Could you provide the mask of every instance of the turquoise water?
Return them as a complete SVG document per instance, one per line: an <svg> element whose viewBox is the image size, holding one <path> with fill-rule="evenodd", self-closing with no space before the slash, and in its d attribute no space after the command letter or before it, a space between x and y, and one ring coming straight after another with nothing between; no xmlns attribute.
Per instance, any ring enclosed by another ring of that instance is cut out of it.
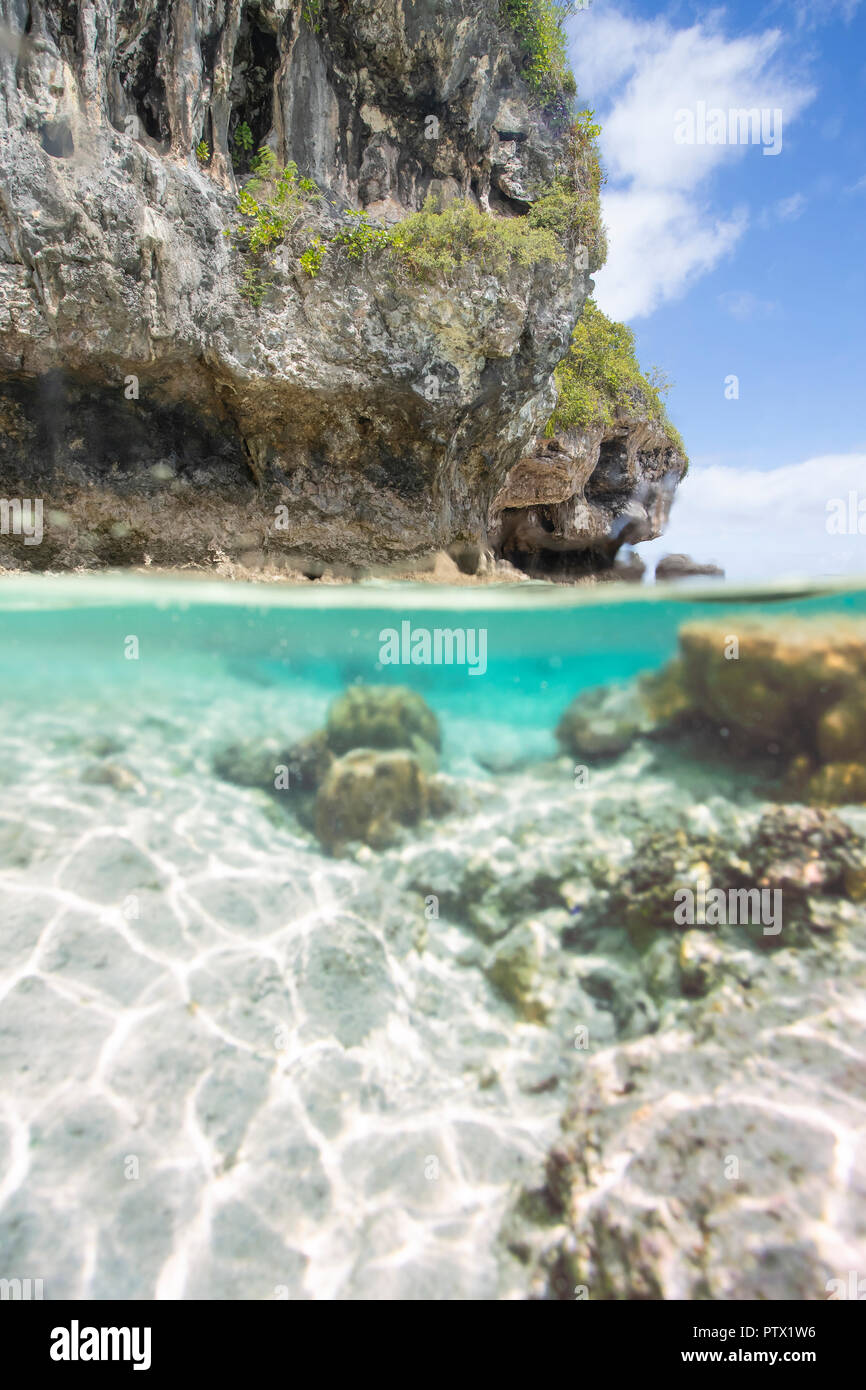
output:
<svg viewBox="0 0 866 1390"><path fill-rule="evenodd" d="M632 592L624 589L248 586L157 578L6 578L0 588L0 890L0 1273L45 1280L46 1298L525 1298L529 1274L503 1257L500 1230L517 1192L539 1179L579 1065L573 1029L587 1024L598 1049L660 1026L655 1004L644 1002L633 950L611 922L582 954L569 940L588 893L588 855L615 875L639 832L669 825L724 837L761 810L748 786L736 794L686 766L662 767L644 747L594 769L589 790L578 785L552 734L561 712L578 691L661 667L674 653L681 624L705 616L731 625L764 612L807 619L866 614L866 589ZM217 775L219 753L238 741L287 744L322 727L331 700L356 683L410 685L432 708L442 729L441 769L454 800L447 813L413 825L384 848L357 844L339 858L326 852L307 820L260 788ZM382 665L382 633L408 621L414 629L463 628L486 633L486 671L473 677L465 665ZM501 989L491 953L511 926L532 934L544 963L540 1002L525 1009ZM603 958L628 986L618 1006L580 983Z"/></svg>
<svg viewBox="0 0 866 1390"><path fill-rule="evenodd" d="M5 690L49 707L77 693L146 704L158 689L170 704L173 679L200 683L203 698L218 691L221 682L241 679L252 686L317 689L327 698L351 682L409 684L445 710L464 717L545 728L579 690L660 667L674 654L680 625L704 617L737 619L766 612L807 617L866 613L866 589L853 587L808 592L780 589L726 594L717 587L663 597L625 590L579 591L530 586L513 589L325 588L288 591L274 586L234 586L216 583L75 578L6 581L0 595L0 672ZM467 665L382 665L380 633L409 619L415 628L486 629L486 672L470 678ZM126 659L126 637L138 638L138 658Z"/></svg>

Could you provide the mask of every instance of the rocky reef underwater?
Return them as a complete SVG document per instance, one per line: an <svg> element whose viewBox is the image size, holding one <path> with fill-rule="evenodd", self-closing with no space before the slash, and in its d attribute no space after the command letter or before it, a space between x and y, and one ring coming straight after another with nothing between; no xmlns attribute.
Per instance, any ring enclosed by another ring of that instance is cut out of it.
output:
<svg viewBox="0 0 866 1390"><path fill-rule="evenodd" d="M824 1299L850 1296L850 1272L866 1269L866 742L866 592L594 597L560 589L459 591L364 588L297 591L81 577L9 580L4 588L0 781L0 1248L4 1273L44 1280L45 1298L366 1299Z"/></svg>

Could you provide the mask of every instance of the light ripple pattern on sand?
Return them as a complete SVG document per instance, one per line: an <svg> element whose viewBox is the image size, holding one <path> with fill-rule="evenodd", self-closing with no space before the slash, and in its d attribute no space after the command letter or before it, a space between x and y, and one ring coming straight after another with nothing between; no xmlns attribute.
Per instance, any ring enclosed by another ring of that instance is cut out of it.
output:
<svg viewBox="0 0 866 1390"><path fill-rule="evenodd" d="M241 689L199 717L182 698L149 729L105 708L46 714L7 709L0 819L5 934L0 981L0 1058L10 1159L4 1166L0 1220L4 1266L35 1270L52 1298L494 1297L501 1291L493 1246L507 1196L537 1165L555 1130L560 1101L520 1090L511 1079L516 1066L563 1047L538 1028L514 1024L509 1008L479 975L454 963L466 933L444 923L434 950L415 950L412 934L423 926L423 903L393 905L387 926L352 909L357 895L381 899L388 917L388 889L371 866L327 860L287 817L279 824L262 796L215 781L198 749L236 727L249 692ZM93 757L81 727L109 736L137 783L123 792L81 781ZM483 1054L496 1062L502 1085L482 1090L465 1060Z"/></svg>

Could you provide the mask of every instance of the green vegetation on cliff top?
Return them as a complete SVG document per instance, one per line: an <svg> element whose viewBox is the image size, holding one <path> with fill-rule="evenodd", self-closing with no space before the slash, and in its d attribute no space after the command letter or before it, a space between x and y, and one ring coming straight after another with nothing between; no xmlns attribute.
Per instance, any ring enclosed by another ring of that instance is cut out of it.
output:
<svg viewBox="0 0 866 1390"><path fill-rule="evenodd" d="M596 147L600 130L590 110L574 115L561 142L567 172L537 192L526 216L495 216L460 198L444 206L429 196L423 208L390 227L376 226L365 210L349 210L344 225L329 237L315 236L298 258L301 269L313 279L320 273L326 256L340 250L351 260L361 260L376 252L387 256L395 270L421 282L447 284L465 265L502 277L512 266L562 262L566 255L585 254L586 269L598 270L606 258L606 238L600 215L600 190L604 179ZM554 372L559 396L546 432L613 424L617 412L643 414L662 425L673 445L685 456L683 441L668 418L662 397L668 386L656 374L644 375L636 359L632 330L609 319L588 298L566 354ZM264 276L272 247L285 240L322 197L314 183L300 176L294 162L281 168L271 150L262 147L252 162L252 175L238 195L240 221L233 232L225 232L245 258L240 293L255 307L260 307L270 283ZM567 62L562 20L572 7L549 0L502 0L501 9L534 57L527 69L531 84L543 94L542 71L561 94Z"/></svg>
<svg viewBox="0 0 866 1390"><path fill-rule="evenodd" d="M592 298L585 302L580 320L574 330L568 352L554 371L559 400L547 427L547 433L614 423L618 411L627 414L642 414L662 425L674 446L685 456L683 441L668 417L662 395L670 388L655 368L648 377L641 370L635 354L634 334L627 326L613 321L601 312Z"/></svg>
<svg viewBox="0 0 866 1390"><path fill-rule="evenodd" d="M389 237L390 251L399 265L412 278L428 282L447 281L464 265L471 264L484 273L504 275L513 263L526 266L542 261L560 262L564 255L552 229L532 223L529 217L496 218L483 212L467 201L456 200L441 210L433 199L428 198L422 211L407 216L390 230Z"/></svg>
<svg viewBox="0 0 866 1390"><path fill-rule="evenodd" d="M484 273L504 275L513 264L527 266L544 261L561 262L565 253L563 241L585 226L590 237L594 214L576 195L557 187L538 200L528 217L495 217L460 198L443 207L430 196L422 209L389 228L374 224L365 210L348 210L343 224L330 238L315 237L298 259L302 269L314 279L319 273L326 255L341 249L350 260L361 260L375 252L387 253L395 269L419 281L447 283L463 266L472 265ZM263 276L271 249L285 240L321 197L312 180L300 178L294 162L281 169L270 150L262 149L254 161L254 175L238 193L239 223L227 235L245 260L241 293L258 308L270 283Z"/></svg>
<svg viewBox="0 0 866 1390"><path fill-rule="evenodd" d="M514 31L520 41L524 56L523 76L532 90L544 105L557 103L557 99L573 97L576 93L575 79L568 63L568 40L563 28L564 21L574 12L574 4L561 0L500 0L499 9L500 18Z"/></svg>
<svg viewBox="0 0 866 1390"><path fill-rule="evenodd" d="M501 278L511 267L560 262L577 247L585 247L590 270L603 264L607 244L599 215L600 169L593 153L598 129L589 113L583 113L569 133L576 161L590 153L583 193L570 178L560 177L536 199L526 216L496 217L459 198L444 207L429 196L424 208L389 228L375 225L364 210L349 210L344 225L328 239L316 235L298 258L301 269L313 279L319 274L326 256L341 251L353 261L377 252L387 255L394 270L416 281L447 285L466 265ZM613 424L617 409L641 413L663 425L672 443L685 455L683 442L668 418L663 401L664 383L642 372L635 357L633 332L609 319L588 298L566 355L555 371L559 400L546 432ZM261 149L253 162L253 177L247 181L238 196L239 224L227 235L244 257L240 293L253 307L260 308L270 283L266 277L271 249L283 242L322 198L313 181L300 177L294 162L281 168L270 150Z"/></svg>

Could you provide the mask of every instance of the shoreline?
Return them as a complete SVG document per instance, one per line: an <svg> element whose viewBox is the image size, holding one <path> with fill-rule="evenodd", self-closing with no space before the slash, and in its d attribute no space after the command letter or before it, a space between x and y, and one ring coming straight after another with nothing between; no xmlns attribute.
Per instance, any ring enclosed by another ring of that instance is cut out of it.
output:
<svg viewBox="0 0 866 1390"><path fill-rule="evenodd" d="M533 605L548 608L631 602L701 602L722 603L784 601L859 592L866 588L866 573L825 578L791 577L749 583L700 577L657 583L599 582L593 579L567 584L523 577L515 580L501 575L470 576L441 569L419 573L368 573L356 578L326 573L314 580L296 571L273 573L231 564L231 571L190 564L178 567L138 566L134 567L38 571L0 567L0 599L12 591L36 594L76 592L76 601L86 600L88 590L104 599L114 588L128 590L143 580L142 592L158 587L183 589L185 602L192 591L199 597L218 591L225 602L244 602L243 594L251 590L270 594L269 602L277 601L278 594L307 607L363 607L396 606L411 595L412 607L464 607L468 589L482 605L498 608L514 602L520 609Z"/></svg>

